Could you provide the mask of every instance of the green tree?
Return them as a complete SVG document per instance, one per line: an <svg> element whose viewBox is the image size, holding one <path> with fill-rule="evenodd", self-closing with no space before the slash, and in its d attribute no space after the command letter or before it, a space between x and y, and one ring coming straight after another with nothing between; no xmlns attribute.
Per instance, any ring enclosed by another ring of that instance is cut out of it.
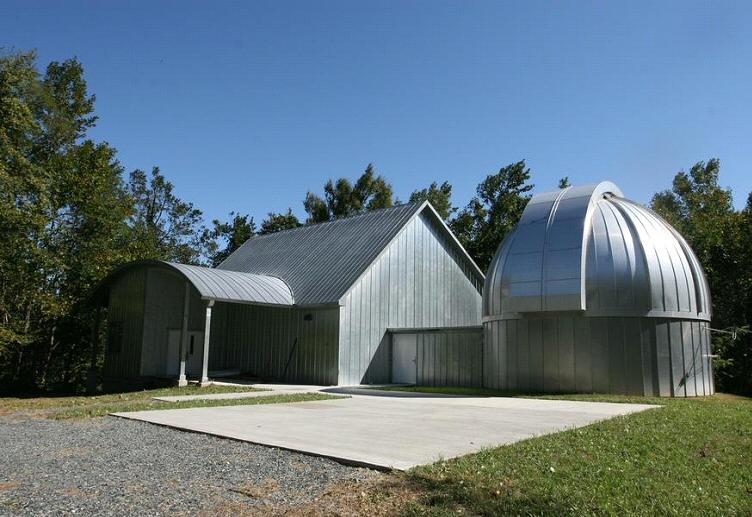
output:
<svg viewBox="0 0 752 517"><path fill-rule="evenodd" d="M433 181L428 188L420 190L416 190L411 193L409 200L410 203L418 203L428 200L434 208L445 221L448 221L453 213L457 211L457 208L453 207L451 201L452 187L449 182L445 181L440 185Z"/></svg>
<svg viewBox="0 0 752 517"><path fill-rule="evenodd" d="M564 189L570 187L571 185L568 175L560 179L558 183L558 188L560 189Z"/></svg>
<svg viewBox="0 0 752 517"><path fill-rule="evenodd" d="M205 264L212 253L211 232L203 226L202 212L191 203L180 199L174 192L174 185L162 175L158 167L154 167L149 178L144 171L138 169L131 172L127 186L127 190L134 201L135 210L129 219L129 224L132 230L132 255L140 259L151 259L166 260L189 264Z"/></svg>
<svg viewBox="0 0 752 517"><path fill-rule="evenodd" d="M204 258L211 236L201 224L201 212L175 196L172 186L155 170L149 183L144 172L135 171L126 186L114 147L87 139L87 132L95 123L94 96L88 93L82 66L77 60L50 63L43 75L37 71L35 53L0 54L0 389L61 388L70 389L82 386L96 352L91 339L94 310L88 300L93 288L116 266L139 257L194 262Z"/></svg>
<svg viewBox="0 0 752 517"><path fill-rule="evenodd" d="M212 221L213 227L211 234L212 243L211 262L212 266L216 267L244 243L256 233L256 226L252 217L247 214L243 215L234 212L230 212L230 221L224 222L217 220ZM218 250L220 243L224 244L223 248Z"/></svg>
<svg viewBox="0 0 752 517"><path fill-rule="evenodd" d="M267 217L262 223L259 234L264 235L284 230L293 229L302 226L297 217L293 214L291 208L285 213L278 213L270 212Z"/></svg>
<svg viewBox="0 0 752 517"><path fill-rule="evenodd" d="M96 144L88 140L72 148L66 153L57 175L58 179L52 190L56 208L55 228L47 244L48 248L57 258L58 273L54 287L59 315L47 324L51 326L48 352L38 374L38 382L43 386L48 384L48 380L65 384L81 380L88 369L90 325L93 320L91 307L86 303L92 290L105 275L118 265L131 258L128 249L129 231L125 221L132 208L132 202L123 188L121 176L122 170L115 158L115 150L106 144Z"/></svg>
<svg viewBox="0 0 752 517"><path fill-rule="evenodd" d="M719 185L720 163L718 159L712 159L705 162L698 162L687 172L680 172L674 176L672 189L655 194L651 203L652 208L660 214L685 237L697 255L705 271L711 288L713 307L712 327L722 329L738 326L743 327L752 324L752 231L752 206L749 201L745 210L738 211L734 209L731 191ZM752 393L752 341L749 334L742 333L736 341L724 334L713 334L714 351L721 357L716 362L716 379L721 390L748 394Z"/></svg>
<svg viewBox="0 0 752 517"><path fill-rule="evenodd" d="M309 223L316 223L329 221L331 217L329 208L325 200L313 193L309 191L306 195L303 205L305 210L308 215L306 222Z"/></svg>
<svg viewBox="0 0 752 517"><path fill-rule="evenodd" d="M49 302L53 299L47 285L47 278L54 273L54 258L41 245L46 236L46 228L51 211L48 207L50 178L42 163L34 159L39 153L44 130L38 117L40 100L38 92L42 87L42 82L35 68L35 56L32 52L0 56L0 196L0 351L0 385L8 385L28 377L25 367L46 337L36 323L55 310Z"/></svg>
<svg viewBox="0 0 752 517"><path fill-rule="evenodd" d="M353 204L357 212L368 211L390 207L394 205L392 186L380 175L376 175L373 165L369 163L366 169L356 182L353 193Z"/></svg>
<svg viewBox="0 0 752 517"><path fill-rule="evenodd" d="M90 342L88 338L89 312L85 299L91 288L116 264L127 258L125 218L133 206L123 187L114 148L85 139L86 131L97 121L93 113L94 97L88 94L81 64L75 60L50 63L43 77L36 71L34 53L14 53L0 57L0 385L4 388L46 387L79 382L88 365Z"/></svg>
<svg viewBox="0 0 752 517"><path fill-rule="evenodd" d="M329 221L381 208L391 207L394 203L392 186L380 175L376 175L373 165L369 164L364 172L356 181L354 185L347 178L340 178L335 181L330 179L325 185L323 198L311 192L307 193L304 203L304 207L308 215L307 223L315 223Z"/></svg>
<svg viewBox="0 0 752 517"><path fill-rule="evenodd" d="M506 235L516 226L529 199L533 184L529 183L530 171L523 160L503 167L495 174L487 176L477 187L477 195L450 222L450 227L463 245L482 270L487 269L496 250Z"/></svg>

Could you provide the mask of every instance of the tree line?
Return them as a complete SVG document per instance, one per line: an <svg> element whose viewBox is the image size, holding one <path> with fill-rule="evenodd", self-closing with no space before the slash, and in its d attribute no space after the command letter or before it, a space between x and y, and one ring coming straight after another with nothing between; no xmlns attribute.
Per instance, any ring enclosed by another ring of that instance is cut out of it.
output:
<svg viewBox="0 0 752 517"><path fill-rule="evenodd" d="M0 55L0 390L74 390L83 388L92 353L92 308L89 302L93 288L117 266L135 260L150 259L216 266L250 237L347 217L401 203L389 182L370 163L354 181L347 178L326 181L322 193L307 192L302 200L306 218L300 221L292 210L269 213L258 225L248 213L230 212L226 220L205 225L201 209L176 195L172 184L156 166L148 173L139 169L126 173L112 144L93 141L86 132L96 124L95 96L88 91L82 65L76 59L51 63L40 73L33 51ZM714 298L713 326L720 328L748 325L752 318L752 193L744 210L734 210L731 191L719 186L720 162L714 158L675 175L671 189L655 194L650 205L686 236L706 270ZM517 223L534 189L531 170L522 160L503 167L482 179L469 203L458 208L452 200L452 184L435 182L410 194L408 202L429 201L484 271L501 241ZM714 335L718 388L739 393L752 392L752 363L749 334L740 333L736 340L725 334ZM560 179L559 188L569 187L569 177Z"/></svg>

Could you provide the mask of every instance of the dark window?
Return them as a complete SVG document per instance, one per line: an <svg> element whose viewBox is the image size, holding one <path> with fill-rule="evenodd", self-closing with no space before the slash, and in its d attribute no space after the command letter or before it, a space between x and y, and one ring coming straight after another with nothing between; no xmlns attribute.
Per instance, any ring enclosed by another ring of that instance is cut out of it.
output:
<svg viewBox="0 0 752 517"><path fill-rule="evenodd" d="M194 340L195 336L194 335L190 335L190 343L189 354L192 355L193 355L194 351Z"/></svg>
<svg viewBox="0 0 752 517"><path fill-rule="evenodd" d="M312 313L308 313L304 315L304 321L312 321L313 319L313 315Z"/></svg>
<svg viewBox="0 0 752 517"><path fill-rule="evenodd" d="M108 326L108 334L107 349L109 354L118 354L121 352L123 336L123 326L122 322L110 322Z"/></svg>

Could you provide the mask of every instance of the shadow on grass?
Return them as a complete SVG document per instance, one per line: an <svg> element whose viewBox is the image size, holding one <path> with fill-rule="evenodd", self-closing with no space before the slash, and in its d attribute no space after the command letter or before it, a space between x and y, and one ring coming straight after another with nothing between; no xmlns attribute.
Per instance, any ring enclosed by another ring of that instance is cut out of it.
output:
<svg viewBox="0 0 752 517"><path fill-rule="evenodd" d="M420 499L409 504L404 509L406 515L444 514L499 515L567 515L576 513L576 505L566 498L524 494L521 490L507 486L491 487L455 479L438 479L419 471L407 474L409 483L423 495Z"/></svg>

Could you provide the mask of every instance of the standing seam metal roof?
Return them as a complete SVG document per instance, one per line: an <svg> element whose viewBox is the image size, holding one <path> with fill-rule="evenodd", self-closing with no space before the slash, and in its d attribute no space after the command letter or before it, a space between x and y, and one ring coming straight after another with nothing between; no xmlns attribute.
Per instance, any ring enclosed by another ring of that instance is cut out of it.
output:
<svg viewBox="0 0 752 517"><path fill-rule="evenodd" d="M263 305L292 306L295 302L292 291L284 281L273 276L220 270L206 267L167 262L163 261L146 260L129 263L110 274L98 287L95 291L95 297L101 296L105 292L104 287L109 284L112 280L125 272L140 267L160 267L176 272L190 282L203 299L240 303L249 303Z"/></svg>
<svg viewBox="0 0 752 517"><path fill-rule="evenodd" d="M502 319L522 313L579 310L590 316L611 316L624 315L709 320L711 312L709 287L698 259L682 236L654 212L626 199L615 184L604 182L599 184L572 188L537 195L528 204L518 226L502 243L489 269L484 292L484 320Z"/></svg>
<svg viewBox="0 0 752 517"><path fill-rule="evenodd" d="M203 298L212 299L220 301L239 302L273 305L293 305L295 301L292 291L284 281L273 276L219 270L205 267L166 262L165 265L169 266L183 274L196 288Z"/></svg>
<svg viewBox="0 0 752 517"><path fill-rule="evenodd" d="M441 221L427 202L395 206L329 222L305 226L272 234L252 237L218 266L219 270L252 273L262 275L270 275L284 279L295 295L295 303L301 305L336 303L414 216L424 211L431 214ZM453 243L460 248L467 260L477 272L482 283L484 277L454 238Z"/></svg>

